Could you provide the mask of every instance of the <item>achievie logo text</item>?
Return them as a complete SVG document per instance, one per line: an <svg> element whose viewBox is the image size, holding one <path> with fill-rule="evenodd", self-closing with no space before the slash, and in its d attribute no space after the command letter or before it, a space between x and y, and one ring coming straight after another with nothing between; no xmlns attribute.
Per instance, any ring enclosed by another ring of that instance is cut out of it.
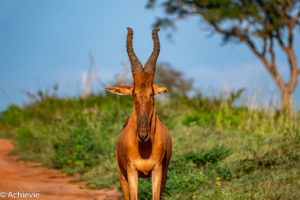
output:
<svg viewBox="0 0 300 200"><path fill-rule="evenodd" d="M16 192L0 192L0 198L13 198L11 199L18 198L38 198L40 197L40 193L36 192L22 192L18 191Z"/></svg>

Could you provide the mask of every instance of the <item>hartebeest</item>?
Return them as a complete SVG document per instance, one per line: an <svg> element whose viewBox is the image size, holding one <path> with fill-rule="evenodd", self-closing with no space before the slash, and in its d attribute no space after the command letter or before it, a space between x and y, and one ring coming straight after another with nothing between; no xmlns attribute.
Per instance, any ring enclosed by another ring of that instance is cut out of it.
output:
<svg viewBox="0 0 300 200"><path fill-rule="evenodd" d="M132 95L134 98L133 113L127 118L122 132L118 140L116 150L116 154L118 165L119 178L123 194L125 200L137 200L138 190L138 177L145 178L152 177L152 191L153 199L157 200L160 199L166 183L167 173L169 163L172 151L172 146L171 137L165 125L160 120L156 113L154 95L161 93L168 93L166 88L153 83L157 58L160 50L159 38L157 33L159 29L152 30L152 36L154 44L154 49L144 68L135 54L132 45L133 32L131 28L128 28L127 41L127 50L130 61L134 81L134 85L128 86L118 86L105 89L109 91L121 95Z"/></svg>

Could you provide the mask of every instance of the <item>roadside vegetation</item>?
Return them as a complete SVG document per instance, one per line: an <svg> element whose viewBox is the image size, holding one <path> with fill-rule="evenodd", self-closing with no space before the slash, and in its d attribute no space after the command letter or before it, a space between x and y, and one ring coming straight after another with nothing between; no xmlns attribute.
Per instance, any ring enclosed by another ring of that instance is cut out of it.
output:
<svg viewBox="0 0 300 200"><path fill-rule="evenodd" d="M172 136L173 144L173 154L169 168L167 185L162 199L289 199L300 199L300 112L286 114L279 111L261 108L251 109L241 103L234 103L243 94L241 90L225 95L208 97L196 92L192 97L178 92L171 93L169 98L157 98L157 111L161 119L167 126ZM132 97L120 97L104 93L89 96L84 99L80 98L61 98L40 91L32 103L22 106L12 105L0 114L0 137L9 138L16 146L15 152L21 159L39 162L48 167L59 169L71 175L79 175L75 181L87 181L89 188L108 188L119 187L116 161L115 156L115 146L124 122L132 110ZM139 199L151 199L151 179L139 179Z"/></svg>

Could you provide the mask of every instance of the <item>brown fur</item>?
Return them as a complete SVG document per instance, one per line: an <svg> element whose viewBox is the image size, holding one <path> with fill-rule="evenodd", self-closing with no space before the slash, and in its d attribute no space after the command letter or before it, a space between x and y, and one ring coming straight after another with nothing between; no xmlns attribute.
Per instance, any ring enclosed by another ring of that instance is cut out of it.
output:
<svg viewBox="0 0 300 200"><path fill-rule="evenodd" d="M172 146L171 137L166 127L160 120L156 113L154 95L158 92L162 92L161 86L157 86L160 90L155 90L152 83L154 75L146 72L142 72L134 75L134 87L128 86L132 88L132 94L134 97L134 104L133 111L130 117L128 117L124 125L124 129L119 137L117 144L116 152L120 182L125 200L133 199L137 199L138 183L138 177L143 178L147 178L152 177L152 185L153 199L160 199L162 193L166 184L167 172L168 167L172 151ZM138 139L139 129L144 130L148 130L149 137L146 141L142 142ZM146 116L147 121L141 125L143 127L139 127L139 116ZM106 88L110 91L116 91L116 87L113 88Z"/></svg>
<svg viewBox="0 0 300 200"><path fill-rule="evenodd" d="M132 45L133 32L131 28L128 28L127 43L127 50L129 57L134 81L134 85L128 86L118 86L105 89L109 91L121 95L130 95L134 96L134 102L133 111L130 117L125 121L122 132L117 142L116 153L120 183L125 200L137 200L138 188L138 177L143 178L147 178L152 177L152 194L154 200L159 200L165 187L168 167L172 151L172 144L171 137L167 129L156 114L154 95L161 93L167 93L166 88L153 83L157 58L159 54L160 48L158 33L159 29L153 29L152 34L154 45L153 51L144 68L142 66L135 54Z"/></svg>

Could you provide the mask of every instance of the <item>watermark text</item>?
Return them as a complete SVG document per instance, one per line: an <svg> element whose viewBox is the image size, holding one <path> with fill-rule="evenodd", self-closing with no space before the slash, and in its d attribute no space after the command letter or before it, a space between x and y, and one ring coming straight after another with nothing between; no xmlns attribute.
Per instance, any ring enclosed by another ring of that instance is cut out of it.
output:
<svg viewBox="0 0 300 200"><path fill-rule="evenodd" d="M20 199L24 198L24 199L28 198L33 199L38 199L40 197L40 193L36 192L26 192L22 191L10 192L12 191L6 192L1 192L0 190L0 199L2 198L9 199L7 198L16 199Z"/></svg>

